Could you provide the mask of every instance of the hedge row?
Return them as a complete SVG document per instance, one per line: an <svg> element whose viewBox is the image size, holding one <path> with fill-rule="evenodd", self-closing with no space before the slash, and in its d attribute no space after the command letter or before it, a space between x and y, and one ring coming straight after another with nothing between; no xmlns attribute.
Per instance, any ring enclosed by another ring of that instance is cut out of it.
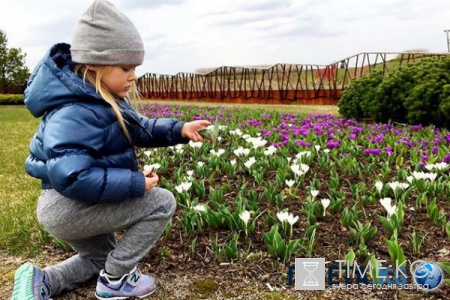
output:
<svg viewBox="0 0 450 300"><path fill-rule="evenodd" d="M0 105L24 105L24 96L21 94L0 94Z"/></svg>
<svg viewBox="0 0 450 300"><path fill-rule="evenodd" d="M450 56L423 58L420 62L393 71L390 75L384 76L379 72L374 72L353 81L351 85L344 91L338 104L340 112L344 117L357 119L370 118L377 122L387 123L396 122L413 124L432 125L450 128Z"/></svg>

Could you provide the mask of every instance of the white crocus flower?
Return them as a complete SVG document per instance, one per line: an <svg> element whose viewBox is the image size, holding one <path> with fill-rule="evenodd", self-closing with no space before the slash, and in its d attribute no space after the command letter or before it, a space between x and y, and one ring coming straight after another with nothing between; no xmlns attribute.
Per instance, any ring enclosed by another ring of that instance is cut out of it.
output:
<svg viewBox="0 0 450 300"><path fill-rule="evenodd" d="M255 148L262 147L266 145L267 143L267 141L262 139L259 137L255 138L249 138L247 141L251 143L252 143L254 149Z"/></svg>
<svg viewBox="0 0 450 300"><path fill-rule="evenodd" d="M290 188L294 185L295 181L293 180L285 180L287 186Z"/></svg>
<svg viewBox="0 0 450 300"><path fill-rule="evenodd" d="M319 193L319 191L317 190L311 190L310 192L312 197L315 198Z"/></svg>
<svg viewBox="0 0 450 300"><path fill-rule="evenodd" d="M154 166L152 165L144 165L144 168L143 166L144 171L152 172L154 170Z"/></svg>
<svg viewBox="0 0 450 300"><path fill-rule="evenodd" d="M322 146L318 145L313 146L315 147L316 151L318 151L322 148L320 147Z"/></svg>
<svg viewBox="0 0 450 300"><path fill-rule="evenodd" d="M183 193L183 189L182 185L178 185L176 186L175 187L175 188L178 193Z"/></svg>
<svg viewBox="0 0 450 300"><path fill-rule="evenodd" d="M192 185L192 182L182 182L181 184L184 191L188 191Z"/></svg>
<svg viewBox="0 0 450 300"><path fill-rule="evenodd" d="M144 153L148 158L151 154L151 152L149 149L148 151L144 151Z"/></svg>
<svg viewBox="0 0 450 300"><path fill-rule="evenodd" d="M303 174L307 173L309 171L310 167L308 165L304 164L300 164L300 166L299 164L300 168L303 172Z"/></svg>
<svg viewBox="0 0 450 300"><path fill-rule="evenodd" d="M264 152L265 155L267 156L271 155L276 152L277 148L272 145L270 145Z"/></svg>
<svg viewBox="0 0 450 300"><path fill-rule="evenodd" d="M409 186L409 184L405 183L401 183L397 181L393 181L395 182L390 182L389 185L394 192L398 188L403 190L408 188Z"/></svg>
<svg viewBox="0 0 450 300"><path fill-rule="evenodd" d="M327 154L331 151L328 149L324 149L323 152Z"/></svg>
<svg viewBox="0 0 450 300"><path fill-rule="evenodd" d="M394 214L396 213L396 205L392 206L391 205L391 198L387 197L387 198L380 199L380 202L383 207L384 207L387 212L387 217L389 218Z"/></svg>
<svg viewBox="0 0 450 300"><path fill-rule="evenodd" d="M298 215L294 217L295 216L291 213L290 213L287 218L287 222L292 226L298 221L299 217Z"/></svg>
<svg viewBox="0 0 450 300"><path fill-rule="evenodd" d="M288 163L290 163L292 159L293 158L289 157L287 159Z"/></svg>
<svg viewBox="0 0 450 300"><path fill-rule="evenodd" d="M225 154L225 150L224 149L220 149L217 151L214 149L213 149L209 151L211 152L210 153L218 157L220 157L224 152Z"/></svg>
<svg viewBox="0 0 450 300"><path fill-rule="evenodd" d="M199 204L193 207L193 208L195 211L206 212L206 208L204 204Z"/></svg>
<svg viewBox="0 0 450 300"><path fill-rule="evenodd" d="M247 156L248 154L249 156L250 151L251 150L247 148L243 148L242 153L243 154Z"/></svg>
<svg viewBox="0 0 450 300"><path fill-rule="evenodd" d="M282 212L278 212L277 214L277 218L279 219L279 221L283 223L284 222L288 220L289 215L290 214L286 211Z"/></svg>
<svg viewBox="0 0 450 300"><path fill-rule="evenodd" d="M413 172L413 178L420 180L427 180L434 181L436 179L437 175L437 173L432 173L418 172L414 171L416 172Z"/></svg>
<svg viewBox="0 0 450 300"><path fill-rule="evenodd" d="M186 171L186 172L189 178L191 178L193 175L194 171L193 170L190 170Z"/></svg>
<svg viewBox="0 0 450 300"><path fill-rule="evenodd" d="M230 134L235 135L241 136L243 135L242 131L238 128L235 130L233 130L229 131Z"/></svg>
<svg viewBox="0 0 450 300"><path fill-rule="evenodd" d="M321 203L322 205L324 210L323 215L324 217L326 214L326 210L327 208L330 204L330 199L326 198L322 199L321 198Z"/></svg>
<svg viewBox="0 0 450 300"><path fill-rule="evenodd" d="M300 171L300 166L296 164L292 164L294 165L291 165L290 169L291 167L291 170L295 173L293 174L300 176L304 174L302 173L304 172Z"/></svg>
<svg viewBox="0 0 450 300"><path fill-rule="evenodd" d="M242 148L244 147L238 147L237 149L233 151L236 156L239 156L243 154L246 155L248 155L249 151L248 152L246 151L247 149Z"/></svg>
<svg viewBox="0 0 450 300"><path fill-rule="evenodd" d="M256 162L255 157L250 157L248 161L243 164L248 168L249 168Z"/></svg>
<svg viewBox="0 0 450 300"><path fill-rule="evenodd" d="M246 227L250 218L250 212L246 210L245 210L239 214L240 219L245 223L245 225Z"/></svg>
<svg viewBox="0 0 450 300"><path fill-rule="evenodd" d="M144 171L154 171L158 170L161 166L160 164L156 163L155 164L145 165L144 166Z"/></svg>
<svg viewBox="0 0 450 300"><path fill-rule="evenodd" d="M200 142L196 142L190 141L188 145L192 147L193 148L200 148L202 146L203 142L199 141Z"/></svg>
<svg viewBox="0 0 450 300"><path fill-rule="evenodd" d="M192 182L182 182L180 185L176 186L175 185L175 189L178 191L176 192L182 193L188 191L192 185Z"/></svg>
<svg viewBox="0 0 450 300"><path fill-rule="evenodd" d="M428 164L425 167L425 168L430 171L437 170L445 170L449 168L449 164L448 164L444 162L440 162L442 163Z"/></svg>
<svg viewBox="0 0 450 300"><path fill-rule="evenodd" d="M389 207L387 211L387 216L389 219L392 215L396 214L396 212L397 206L395 205L390 207Z"/></svg>
<svg viewBox="0 0 450 300"><path fill-rule="evenodd" d="M203 167L205 163L202 161L198 161L197 164L199 167Z"/></svg>
<svg viewBox="0 0 450 300"><path fill-rule="evenodd" d="M407 178L406 178L409 183L412 184L414 177L412 176L407 176Z"/></svg>
<svg viewBox="0 0 450 300"><path fill-rule="evenodd" d="M286 220L290 225L290 234L291 238L293 234L293 225L298 221L299 217L300 216L295 216L291 213L290 212L287 216Z"/></svg>
<svg viewBox="0 0 450 300"><path fill-rule="evenodd" d="M234 159L230 161L231 166L232 165L236 165L237 161Z"/></svg>
<svg viewBox="0 0 450 300"><path fill-rule="evenodd" d="M377 181L375 184L375 186L379 193L381 193L381 191L383 187L383 183L381 181Z"/></svg>

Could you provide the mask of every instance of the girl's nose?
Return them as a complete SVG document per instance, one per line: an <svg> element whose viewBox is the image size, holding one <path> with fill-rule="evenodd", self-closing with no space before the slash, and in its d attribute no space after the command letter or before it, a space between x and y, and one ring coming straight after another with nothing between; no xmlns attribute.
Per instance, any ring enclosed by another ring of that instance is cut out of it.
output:
<svg viewBox="0 0 450 300"><path fill-rule="evenodd" d="M132 71L130 72L129 81L135 81L136 80L136 76L135 71Z"/></svg>

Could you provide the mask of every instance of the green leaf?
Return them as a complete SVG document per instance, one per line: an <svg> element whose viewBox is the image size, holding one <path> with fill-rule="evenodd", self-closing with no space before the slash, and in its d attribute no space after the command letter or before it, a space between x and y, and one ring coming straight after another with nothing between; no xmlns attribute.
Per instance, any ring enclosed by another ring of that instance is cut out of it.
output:
<svg viewBox="0 0 450 300"><path fill-rule="evenodd" d="M383 225L384 229L388 232L389 236L393 236L392 235L394 231L394 227L390 220L385 217L381 216L379 216L379 220L382 225Z"/></svg>
<svg viewBox="0 0 450 300"><path fill-rule="evenodd" d="M437 262L438 266L448 275L450 275L450 262Z"/></svg>
<svg viewBox="0 0 450 300"><path fill-rule="evenodd" d="M214 127L213 132L216 137L220 136L219 135L219 125L217 120L216 118L214 125Z"/></svg>
<svg viewBox="0 0 450 300"><path fill-rule="evenodd" d="M206 129L198 130L198 133L205 138L209 140L215 145L217 141L217 139L219 135L219 125L217 121L217 119L214 124L213 130Z"/></svg>
<svg viewBox="0 0 450 300"><path fill-rule="evenodd" d="M349 266L353 266L354 261L356 256L353 250L350 250L345 257L346 265Z"/></svg>

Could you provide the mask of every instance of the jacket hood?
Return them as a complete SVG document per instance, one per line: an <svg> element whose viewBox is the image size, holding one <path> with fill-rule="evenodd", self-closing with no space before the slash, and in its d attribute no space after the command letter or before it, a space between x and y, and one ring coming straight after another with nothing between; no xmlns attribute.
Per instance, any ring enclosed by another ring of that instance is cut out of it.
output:
<svg viewBox="0 0 450 300"><path fill-rule="evenodd" d="M26 106L35 117L41 117L47 112L61 105L76 101L103 101L101 97L96 91L95 87L87 81L83 81L83 78L73 72L73 65L70 49L70 45L62 43L53 46L35 68L28 81L26 89L24 93L24 101Z"/></svg>

